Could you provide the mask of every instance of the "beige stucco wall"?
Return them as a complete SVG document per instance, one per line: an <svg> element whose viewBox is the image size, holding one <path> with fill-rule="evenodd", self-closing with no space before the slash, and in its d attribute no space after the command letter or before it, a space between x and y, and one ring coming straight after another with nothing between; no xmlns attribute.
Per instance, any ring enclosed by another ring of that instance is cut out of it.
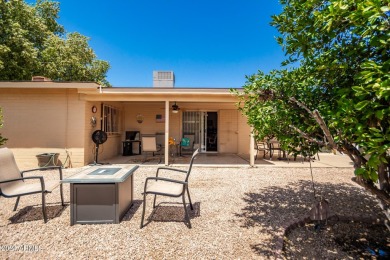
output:
<svg viewBox="0 0 390 260"><path fill-rule="evenodd" d="M98 161L105 160L119 155L122 153L122 149L123 115L123 104L119 102L86 102L84 114L86 115L84 123L85 125L85 131L84 133L85 137L84 144L85 148L84 159L85 164L89 163L93 163L95 159L95 145L92 139L92 135L94 131L101 129L101 122L102 118L101 109L101 105L104 104L109 105L117 109L119 113L119 134L108 134L108 140L103 144L99 145ZM95 117L97 122L94 127L91 123L91 117ZM97 109L96 113L91 112L94 105Z"/></svg>
<svg viewBox="0 0 390 260"><path fill-rule="evenodd" d="M159 114L165 117L165 102L132 102L125 105L124 122L124 132L122 133L123 141L125 137L125 131L139 131L143 134L165 133L165 123L160 123L156 122L156 115ZM181 120L180 122L181 114L179 113L175 114L173 113L169 113L170 131L169 136L174 138L179 139L181 135L180 128ZM144 121L141 124L136 121L136 117L139 113L144 117Z"/></svg>
<svg viewBox="0 0 390 260"><path fill-rule="evenodd" d="M223 110L219 111L218 133L219 151L222 153L238 153L238 117L237 110L230 109L232 110Z"/></svg>
<svg viewBox="0 0 390 260"><path fill-rule="evenodd" d="M247 118L240 113L242 112L237 111L238 117L238 154L245 155L249 155L250 153L250 142L251 134L250 136L251 131L250 127L247 122Z"/></svg>
<svg viewBox="0 0 390 260"><path fill-rule="evenodd" d="M109 135L107 142L100 146L98 160L105 160L122 154L122 142L125 138L125 131L139 131L143 134L152 134L165 131L165 123L156 123L156 114L165 115L165 101L104 101L104 97L99 101L91 99L88 93L82 94L75 88L0 88L0 105L3 109L4 127L0 130L3 136L9 139L6 145L14 151L17 162L22 169L37 165L36 154L51 152L60 153L60 159L63 163L66 159L65 148L69 151L70 156L73 167L78 167L94 161L95 146L91 138L93 131L100 129L102 103L116 107L120 113L120 120L119 133ZM182 111L213 111L218 113L218 152L225 153L249 154L249 146L250 128L246 123L246 119L237 110L234 102L213 102L199 102L202 98L193 97L193 101L177 101L181 109L177 114L169 113L169 136L180 140L182 136ZM145 120L141 124L136 121L136 115L141 113ZM96 117L98 123L95 127L91 125L91 116ZM126 94L115 95L116 99L123 100L127 98ZM92 112L92 106L97 106L97 113ZM169 110L173 103L169 103Z"/></svg>
<svg viewBox="0 0 390 260"><path fill-rule="evenodd" d="M0 105L3 110L4 127L1 130L2 135L9 139L5 146L11 148L14 152L17 161L21 168L25 165L37 165L36 155L40 153L55 152L60 154L59 159L64 162L66 159L65 149L68 149L74 166L79 166L84 164L84 122L85 114L80 112L85 110L85 102L80 99L80 95L75 90L69 89L45 89L44 91L33 89L0 89Z"/></svg>

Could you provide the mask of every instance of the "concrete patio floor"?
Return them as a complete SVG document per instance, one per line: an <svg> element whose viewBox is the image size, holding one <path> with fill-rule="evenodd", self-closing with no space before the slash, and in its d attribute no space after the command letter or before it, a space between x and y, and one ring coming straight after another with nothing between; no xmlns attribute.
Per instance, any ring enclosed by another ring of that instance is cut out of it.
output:
<svg viewBox="0 0 390 260"><path fill-rule="evenodd" d="M240 167L250 167L249 162L249 156L233 154L203 153L198 155L195 162L196 165L202 167L231 167L235 168ZM331 167L342 168L350 168L354 166L347 155L336 154L336 155L329 153L320 153L319 156L320 160L316 157L314 161L312 161L312 167L319 168L327 168ZM145 162L143 155L127 156L120 156L122 155L105 160L101 160L100 163L119 164L139 164L142 166L164 166L164 156L161 157L161 162L159 162L159 155L152 156L148 156ZM255 162L255 167L276 167L306 168L310 166L308 160L302 161L299 156L295 162L291 157L290 160L283 159L285 160L278 159L276 155L271 160L268 156L264 159L260 155ZM170 157L169 166L181 166L188 165L191 157L191 155L183 155L185 156Z"/></svg>

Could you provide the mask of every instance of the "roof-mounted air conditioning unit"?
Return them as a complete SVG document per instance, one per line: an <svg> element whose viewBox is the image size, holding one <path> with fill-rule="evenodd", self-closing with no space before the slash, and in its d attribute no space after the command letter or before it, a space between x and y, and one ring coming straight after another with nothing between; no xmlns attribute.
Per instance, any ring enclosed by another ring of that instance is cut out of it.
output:
<svg viewBox="0 0 390 260"><path fill-rule="evenodd" d="M153 71L153 87L162 88L173 88L175 83L175 79L173 71Z"/></svg>

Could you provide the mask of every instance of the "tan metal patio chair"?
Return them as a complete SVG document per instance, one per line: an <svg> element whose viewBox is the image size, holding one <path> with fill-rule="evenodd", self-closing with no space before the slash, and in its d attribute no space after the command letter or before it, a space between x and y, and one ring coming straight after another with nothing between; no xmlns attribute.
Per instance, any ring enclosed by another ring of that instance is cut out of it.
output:
<svg viewBox="0 0 390 260"><path fill-rule="evenodd" d="M146 161L147 157L147 153L152 153L153 157L157 152L159 155L159 164L161 161L161 148L157 143L156 135L142 135L141 140L142 152L144 155L144 161Z"/></svg>
<svg viewBox="0 0 390 260"><path fill-rule="evenodd" d="M14 156L11 150L7 148L0 148L0 195L7 198L17 197L14 208L14 212L16 210L21 196L23 196L40 193L42 194L42 211L45 224L47 219L45 200L45 195L52 192L56 187L60 186L60 193L62 206L64 206L63 193L63 188L60 182L62 179L62 171L61 166L54 166L32 169L21 172L17 166ZM59 169L59 180L47 181L46 182L42 176L36 176L24 177L24 173L28 172L48 170L50 169ZM30 182L34 179L40 180L38 182Z"/></svg>
<svg viewBox="0 0 390 260"><path fill-rule="evenodd" d="M191 228L190 218L186 207L185 196L186 191L187 193L191 210L193 210L193 206L191 201L188 184L189 175L190 175L194 159L200 153L198 148L193 154L190 162L188 170L182 170L173 168L165 167L159 167L156 173L156 177L150 177L146 178L144 189L143 197L143 209L140 228L143 228L144 224L144 219L146 203L146 195L150 194L154 194L153 208L157 207L156 206L156 196L158 195L172 197L182 197L183 204L186 218L188 223L188 227ZM171 171L184 173L183 180L171 179L169 178L159 177L159 171Z"/></svg>
<svg viewBox="0 0 390 260"><path fill-rule="evenodd" d="M161 149L162 153L164 153L165 143L165 133L156 133L156 140L157 146Z"/></svg>
<svg viewBox="0 0 390 260"><path fill-rule="evenodd" d="M263 152L263 158L265 158L266 154L270 153L269 147L267 142L265 141L255 141L255 149L256 151L255 160L257 160L257 157L259 152Z"/></svg>
<svg viewBox="0 0 390 260"><path fill-rule="evenodd" d="M270 160L272 160L275 151L278 151L278 158L281 158L281 153L285 154L285 153L282 149L280 142L276 139L274 138L268 141L268 142L270 154Z"/></svg>
<svg viewBox="0 0 390 260"><path fill-rule="evenodd" d="M305 148L303 145L302 143L300 146L294 147L294 151L293 156L294 156L294 160L295 162L298 154L299 153L301 157L301 161L303 164L307 157L309 160L313 160L314 162L315 156L316 155L310 156L309 156L306 154L302 154L302 150L306 149ZM319 152L316 152L318 161L320 161Z"/></svg>

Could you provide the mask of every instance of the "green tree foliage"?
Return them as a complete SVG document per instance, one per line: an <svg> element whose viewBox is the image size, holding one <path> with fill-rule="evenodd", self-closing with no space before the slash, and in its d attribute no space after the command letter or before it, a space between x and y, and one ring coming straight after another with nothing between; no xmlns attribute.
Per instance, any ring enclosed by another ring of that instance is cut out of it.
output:
<svg viewBox="0 0 390 260"><path fill-rule="evenodd" d="M105 78L109 67L109 63L101 60L97 60L95 54L88 44L88 38L78 33L73 33L65 34L64 28L57 23L58 15L60 10L58 2L54 2L47 0L38 0L35 5L30 5L21 0L16 0L8 1L0 0L0 80L31 80L31 76L38 75L47 76L53 80L76 81L95 81L105 85L109 85Z"/></svg>
<svg viewBox="0 0 390 260"><path fill-rule="evenodd" d="M78 33L68 33L66 40L54 35L49 37L47 41L45 42L43 51L41 53L41 58L43 62L43 75L63 81L70 81L74 80L85 81L92 80L98 82L104 82L106 86L105 77L106 72L109 68L109 64L105 61L97 60L93 50L87 45L88 38Z"/></svg>
<svg viewBox="0 0 390 260"><path fill-rule="evenodd" d="M3 118L2 109L0 106L0 130L3 126ZM7 139L2 137L1 132L0 134L0 147L5 144L5 143L7 140Z"/></svg>
<svg viewBox="0 0 390 260"><path fill-rule="evenodd" d="M381 189L390 193L389 177L390 147L390 88L389 83L390 59L390 5L388 1L372 0L332 0L328 1L318 0L282 0L283 12L274 16L271 24L277 28L280 33L278 40L286 54L287 58L284 64L292 67L288 70L273 71L268 74L260 73L248 77L241 100L241 109L254 127L259 139L273 135L282 141L284 146L294 152L296 144L307 143L311 154L325 144L348 154L355 164L355 173L369 183L378 182Z"/></svg>

